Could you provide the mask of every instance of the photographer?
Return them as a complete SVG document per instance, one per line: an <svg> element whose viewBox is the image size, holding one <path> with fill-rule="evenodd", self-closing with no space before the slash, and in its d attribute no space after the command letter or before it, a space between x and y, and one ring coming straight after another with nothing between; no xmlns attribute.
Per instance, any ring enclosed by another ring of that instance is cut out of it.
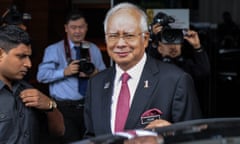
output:
<svg viewBox="0 0 240 144"><path fill-rule="evenodd" d="M13 5L5 11L1 17L0 24L0 25L4 26L5 25L15 25L22 29L22 30L26 31L27 29L27 27L26 22L30 20L31 20L31 15L27 13L21 13L17 8L17 6Z"/></svg>
<svg viewBox="0 0 240 144"><path fill-rule="evenodd" d="M65 128L65 133L62 142L67 143L79 140L81 140L85 130L83 114L84 104L84 100L88 79L94 75L99 71L105 69L105 65L103 61L101 53L99 48L93 43L85 40L85 38L88 29L88 25L86 21L84 16L78 11L72 11L66 16L66 21L64 26L66 34L64 39L47 47L45 51L42 63L40 63L38 70L37 77L38 81L44 83L49 84L49 90L51 97L56 100L59 109L62 113L64 118Z"/></svg>
<svg viewBox="0 0 240 144"><path fill-rule="evenodd" d="M163 35L163 30L166 31L165 26L173 20L168 20L165 16L167 15L161 15L161 19L160 22L156 22L157 20L151 26L151 40L149 46L147 50L148 54L162 61L175 64L187 72L193 77L198 95L204 113L205 110L204 104L204 98L206 98L209 92L209 86L210 66L209 59L207 54L200 42L200 40L197 32L192 30L188 30L181 34L179 34L177 30L176 33L164 33L167 34L172 34L170 35ZM158 15L154 17L156 19Z"/></svg>

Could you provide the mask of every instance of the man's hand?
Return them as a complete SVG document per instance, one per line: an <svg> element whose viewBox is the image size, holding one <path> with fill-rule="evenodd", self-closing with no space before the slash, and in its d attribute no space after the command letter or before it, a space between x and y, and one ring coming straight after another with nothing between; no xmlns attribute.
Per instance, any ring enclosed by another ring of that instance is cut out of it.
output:
<svg viewBox="0 0 240 144"><path fill-rule="evenodd" d="M162 26L158 23L157 23L152 26L152 30L153 34L157 35L160 31L162 31L163 26Z"/></svg>
<svg viewBox="0 0 240 144"><path fill-rule="evenodd" d="M73 60L73 62L72 60L70 64L69 62L68 68L67 66L64 70L64 74L65 76L69 76L79 73L79 64L80 60Z"/></svg>
<svg viewBox="0 0 240 144"><path fill-rule="evenodd" d="M28 107L33 107L38 109L47 110L49 109L49 104L51 100L50 98L38 90L33 88L29 88L31 89L27 89L23 90L20 94L20 97L27 108Z"/></svg>
<svg viewBox="0 0 240 144"><path fill-rule="evenodd" d="M192 45L194 49L199 49L201 46L199 37L197 32L192 30L188 30L186 33L185 37L184 35L184 39L185 39Z"/></svg>
<svg viewBox="0 0 240 144"><path fill-rule="evenodd" d="M148 129L159 127L167 126L171 125L171 123L165 120L161 119L156 119L158 120L155 120L149 123L145 128Z"/></svg>

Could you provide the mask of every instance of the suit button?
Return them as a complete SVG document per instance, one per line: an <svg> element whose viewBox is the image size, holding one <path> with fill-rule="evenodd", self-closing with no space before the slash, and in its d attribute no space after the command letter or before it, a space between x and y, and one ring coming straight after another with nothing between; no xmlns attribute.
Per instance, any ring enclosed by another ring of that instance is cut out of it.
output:
<svg viewBox="0 0 240 144"><path fill-rule="evenodd" d="M29 137L29 133L30 132L26 131L25 130L24 137Z"/></svg>
<svg viewBox="0 0 240 144"><path fill-rule="evenodd" d="M6 117L6 115L2 113L0 113L0 119L5 119Z"/></svg>
<svg viewBox="0 0 240 144"><path fill-rule="evenodd" d="M20 112L22 113L19 113L19 117L22 117L20 118L24 117L24 113Z"/></svg>

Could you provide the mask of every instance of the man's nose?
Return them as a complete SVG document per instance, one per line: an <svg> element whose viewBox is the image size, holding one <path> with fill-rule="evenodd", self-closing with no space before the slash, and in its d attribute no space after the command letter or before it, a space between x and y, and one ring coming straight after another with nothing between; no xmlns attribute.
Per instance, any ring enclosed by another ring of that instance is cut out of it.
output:
<svg viewBox="0 0 240 144"><path fill-rule="evenodd" d="M25 63L24 61L24 66L28 67L29 68L33 67L32 66L30 58L26 58Z"/></svg>

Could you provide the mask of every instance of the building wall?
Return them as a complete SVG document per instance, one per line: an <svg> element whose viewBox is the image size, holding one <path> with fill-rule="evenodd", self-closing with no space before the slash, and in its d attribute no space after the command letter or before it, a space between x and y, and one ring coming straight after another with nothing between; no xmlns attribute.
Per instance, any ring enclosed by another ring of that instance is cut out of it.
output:
<svg viewBox="0 0 240 144"><path fill-rule="evenodd" d="M199 16L199 21L206 22L214 23L218 23L221 21L222 17L222 12L227 11L228 11L232 14L233 20L235 20L239 25L240 23L240 19L239 15L240 9L239 10L240 2L239 0L199 0L199 12L198 10Z"/></svg>

